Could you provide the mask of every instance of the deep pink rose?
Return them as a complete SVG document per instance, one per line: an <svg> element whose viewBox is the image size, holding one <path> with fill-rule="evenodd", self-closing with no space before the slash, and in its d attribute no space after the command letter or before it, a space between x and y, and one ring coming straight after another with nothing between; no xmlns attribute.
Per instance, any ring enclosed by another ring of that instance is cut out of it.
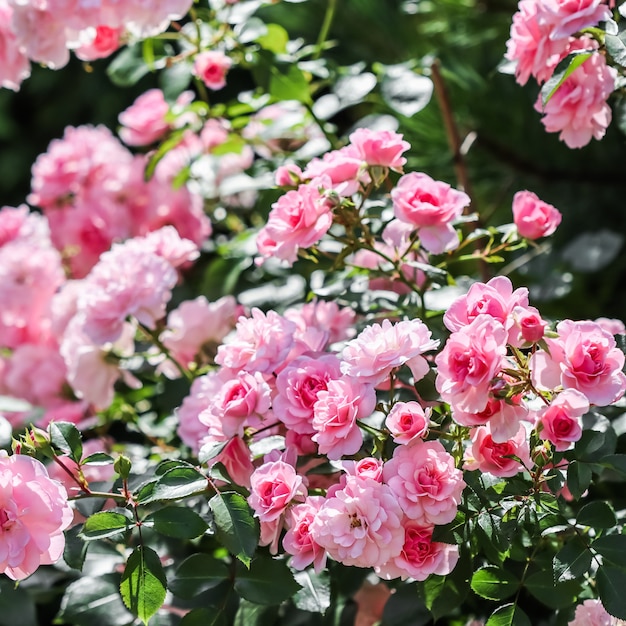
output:
<svg viewBox="0 0 626 626"><path fill-rule="evenodd" d="M395 216L400 220L413 225L418 232L422 246L429 252L436 254L455 249L458 245L458 235L452 225L462 214L465 207L470 204L470 198L463 192L453 189L446 183L434 180L429 176L423 173L412 172L401 177L391 194Z"/></svg>
<svg viewBox="0 0 626 626"><path fill-rule="evenodd" d="M67 500L67 494L63 486L49 477L44 465L32 457L21 455L8 456L3 451L0 455L0 570L13 580L20 580L30 576L41 564L53 564L61 558L65 544L65 538L62 531L70 525L73 519L73 512Z"/></svg>
<svg viewBox="0 0 626 626"><path fill-rule="evenodd" d="M561 222L562 216L560 212L553 206L539 199L536 194L529 191L520 191L515 194L513 200L512 209L514 222L517 227L519 234L523 237L533 240L553 234L558 226Z"/></svg>
<svg viewBox="0 0 626 626"><path fill-rule="evenodd" d="M582 435L582 417L589 409L589 403L585 395L574 389L566 389L557 396L548 407L541 410L538 415L538 431L541 438L551 442L557 451L564 451L570 448L574 442L578 441Z"/></svg>
<svg viewBox="0 0 626 626"><path fill-rule="evenodd" d="M288 511L286 517L287 531L283 539L283 546L286 552L292 556L290 564L294 569L303 570L313 563L314 569L318 574L325 567L327 556L325 551L313 538L310 527L324 500L322 496L311 496L306 498L303 503L292 506Z"/></svg>
<svg viewBox="0 0 626 626"><path fill-rule="evenodd" d="M193 70L194 75L201 79L208 88L214 90L222 89L226 84L226 75L232 64L232 59L219 50L211 50L197 54L194 61Z"/></svg>

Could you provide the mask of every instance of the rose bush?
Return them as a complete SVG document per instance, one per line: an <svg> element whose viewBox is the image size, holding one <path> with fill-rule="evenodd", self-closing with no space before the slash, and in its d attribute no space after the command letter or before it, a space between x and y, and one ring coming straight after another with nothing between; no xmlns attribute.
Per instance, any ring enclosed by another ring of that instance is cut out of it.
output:
<svg viewBox="0 0 626 626"><path fill-rule="evenodd" d="M337 3L329 1L317 42L308 46L271 19L274 1L163 2L157 9L143 1L80 3L0 0L0 78L4 87L18 90L32 60L54 69L67 63L72 50L79 59L105 58L122 47L108 67L114 80L160 71L177 88L147 89L119 115L119 139L104 126L70 126L33 163L29 205L0 208L0 407L13 438L0 460L0 561L3 573L26 588L1 587L2 596L50 611L56 623L121 626L139 621L150 624L401 624L598 626L626 621L624 503L619 489L626 478L623 444L624 326L619 320L554 318L526 286L515 286L508 274L548 249L536 240L552 235L569 217L528 189L514 193L505 225L481 209L465 161L471 136L461 146L448 92L450 78L435 61L384 67L341 67L325 56ZM521 85L533 76L543 86L538 102L547 129L575 148L603 137L612 115L608 100L623 74L620 9L601 1L522 0L513 19L506 55ZM401 122L420 114L434 93L449 135L458 182L439 180L414 165L420 147L402 134ZM376 113L345 129L337 113L362 104ZM385 606L364 608L363 594L377 588ZM44 598L36 588L50 579L56 589ZM245 75L247 90L231 87Z"/></svg>

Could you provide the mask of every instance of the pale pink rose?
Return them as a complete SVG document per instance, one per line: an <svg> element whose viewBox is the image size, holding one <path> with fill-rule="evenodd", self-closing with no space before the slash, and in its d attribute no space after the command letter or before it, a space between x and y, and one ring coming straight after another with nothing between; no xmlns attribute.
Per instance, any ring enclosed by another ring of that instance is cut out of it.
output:
<svg viewBox="0 0 626 626"><path fill-rule="evenodd" d="M516 61L516 80L521 85L526 84L531 75L536 78L539 83L546 81L552 74L561 59L565 56L569 41L569 36L554 37L555 24L547 19L544 0L521 0L518 5L518 11L514 14L507 46L506 58L511 61Z"/></svg>
<svg viewBox="0 0 626 626"><path fill-rule="evenodd" d="M551 353L539 350L533 354L530 361L531 375L534 384L541 389L551 390L561 385L566 389L575 389L583 393L592 405L606 406L615 402L622 397L626 388L626 377L622 371L624 364L624 353L618 348L613 335L594 322L564 320L557 325L558 339L546 339Z"/></svg>
<svg viewBox="0 0 626 626"><path fill-rule="evenodd" d="M146 254L150 253L158 256L165 260L174 268L180 268L186 266L192 261L198 258L199 254L198 246L192 241L181 236L175 227L169 225L165 225L142 236L131 239L118 246L114 246L114 249L123 246L127 250L137 251Z"/></svg>
<svg viewBox="0 0 626 626"><path fill-rule="evenodd" d="M512 209L514 222L521 236L532 240L548 236L554 233L556 229L561 222L562 216L560 212L553 206L539 199L535 193L526 190L517 192L514 196L513 200Z"/></svg>
<svg viewBox="0 0 626 626"><path fill-rule="evenodd" d="M576 607L575 615L573 620L568 622L568 626L618 626L622 621L611 616L604 608L600 600L592 599L588 599Z"/></svg>
<svg viewBox="0 0 626 626"><path fill-rule="evenodd" d="M290 504L297 502L304 502L307 495L306 479L297 473L293 466L283 460L266 462L254 471L251 477L250 495L248 501L256 516L263 522L273 522L281 518Z"/></svg>
<svg viewBox="0 0 626 626"><path fill-rule="evenodd" d="M219 347L215 361L222 366L236 370L242 369L249 372L258 372L266 374L270 374L283 368L286 364L286 358L289 354L293 346L293 338L296 328L295 324L272 310L265 314L260 309L252 308L251 317L240 316L234 334L227 337L225 343Z"/></svg>
<svg viewBox="0 0 626 626"><path fill-rule="evenodd" d="M422 354L438 347L440 341L432 339L431 332L425 324L419 319L401 321L394 324L387 319L380 324L373 324L365 328L357 337L346 344L342 353L342 372L366 382L376 385L383 382L393 370L407 364L410 368L416 381L422 378L429 372L429 364Z"/></svg>
<svg viewBox="0 0 626 626"><path fill-rule="evenodd" d="M391 194L395 216L400 220L413 225L417 231L423 248L434 254L438 254L455 249L459 242L457 233L452 224L462 215L463 211L471 202L469 196L463 192L453 189L446 183L434 180L424 173L412 172L401 177Z"/></svg>
<svg viewBox="0 0 626 626"><path fill-rule="evenodd" d="M376 396L372 386L347 377L336 380L328 380L325 390L318 391L317 400L314 404L312 425L316 433L311 439L317 443L320 454L326 454L330 460L336 460L345 455L355 454L361 447L364 438L356 421L372 414L376 404Z"/></svg>
<svg viewBox="0 0 626 626"><path fill-rule="evenodd" d="M356 318L356 313L349 307L341 307L333 301L313 300L298 308L290 308L285 311L283 316L297 324L299 333L305 333L307 329L314 328L327 334L327 344L332 344L349 339L355 335L357 331L353 328Z"/></svg>
<svg viewBox="0 0 626 626"><path fill-rule="evenodd" d="M175 309L168 314L166 329L160 335L160 340L168 350L171 357L186 368L193 363L204 364L210 360L219 344L235 325L235 316L237 307L235 299L231 296L225 296L216 301L211 303L203 295L192 300L184 301ZM167 366L167 361L161 369L169 378L177 378L181 373L173 366Z"/></svg>
<svg viewBox="0 0 626 626"><path fill-rule="evenodd" d="M309 527L313 540L324 548L333 559L346 565L353 565L359 567L373 567L381 565L400 553L404 542L404 531L401 524L402 514L401 507L391 489L386 485L366 477L347 476L344 486L326 499Z"/></svg>
<svg viewBox="0 0 626 626"><path fill-rule="evenodd" d="M519 347L525 343L535 344L544 337L546 329L548 325L541 317L539 311L534 307L515 306L511 312L510 316L514 322L514 326L509 332L509 343L517 347ZM515 338L515 330L519 334Z"/></svg>
<svg viewBox="0 0 626 626"><path fill-rule="evenodd" d="M430 416L430 409L424 410L418 402L412 401L410 402L398 402L394 404L385 421L385 425L390 432L394 441L399 444L407 444L416 438L422 439L427 435L428 431Z"/></svg>
<svg viewBox="0 0 626 626"><path fill-rule="evenodd" d="M383 477L397 498L406 516L424 526L431 526L437 524L446 524L454 519L465 484L460 470L456 469L453 457L448 453L439 441L427 441L416 440L409 446L398 446L394 451L393 457L384 466Z"/></svg>
<svg viewBox="0 0 626 626"><path fill-rule="evenodd" d="M461 425L471 427L479 426L489 423L491 436L496 443L503 443L514 437L518 431L520 421L528 419L529 411L519 395L505 401L499 398L489 397L486 407L482 411L474 412L465 412L454 406L452 413L453 420Z"/></svg>
<svg viewBox="0 0 626 626"><path fill-rule="evenodd" d="M499 373L505 362L507 333L500 322L488 315L483 314L478 316L468 325L450 335L443 349L435 359L437 366L436 387L443 399L457 409L469 413L476 413L484 410L487 405L492 381Z"/></svg>
<svg viewBox="0 0 626 626"><path fill-rule="evenodd" d="M432 541L433 528L421 526L413 521L405 519L403 524L405 533L405 540L401 553L376 569L377 576L389 580L399 577L403 580L410 578L419 581L424 581L432 574L444 576L452 572L459 558L458 546Z"/></svg>
<svg viewBox="0 0 626 626"><path fill-rule="evenodd" d="M197 378L193 381L189 395L185 397L181 405L175 412L178 422L177 434L186 445L197 455L208 432L207 425L201 422L199 418L200 413L208 407L210 401L221 387L222 382L217 372L212 372ZM222 440L226 439L222 436Z"/></svg>
<svg viewBox="0 0 626 626"><path fill-rule="evenodd" d="M257 372L252 374L243 371L233 374L223 370L220 374L222 385L217 394L210 399L208 406L199 416L200 421L209 426L216 420L220 422L222 432L227 439L236 436L243 437L245 428L250 427L258 428L262 426L263 419L268 412L271 402L270 397L271 389L261 373Z"/></svg>
<svg viewBox="0 0 626 626"><path fill-rule="evenodd" d="M233 437L219 454L208 462L209 467L219 462L223 464L229 476L236 485L250 488L252 474L255 470L252 460L252 454L249 448L241 437Z"/></svg>
<svg viewBox="0 0 626 626"><path fill-rule="evenodd" d="M612 318L600 317L594 321L604 330L614 335L621 334L626 334L626 327L623 321L618 319Z"/></svg>
<svg viewBox="0 0 626 626"><path fill-rule="evenodd" d="M100 25L95 27L93 37L87 42L74 49L74 52L78 58L84 61L89 61L108 57L123 45L122 38L124 34L124 29L120 27L112 28L105 25Z"/></svg>
<svg viewBox="0 0 626 626"><path fill-rule="evenodd" d="M382 478L383 468L384 465L382 460L371 457L365 457L357 461L343 461L342 464L346 474L356 476L369 478L378 482L383 482Z"/></svg>
<svg viewBox="0 0 626 626"><path fill-rule="evenodd" d="M466 451L464 469L490 473L495 476L502 477L511 477L532 467L527 433L523 425L519 424L517 433L507 441L499 443L495 442L492 437L489 424L474 429L471 435L472 444ZM518 457L519 461L511 457Z"/></svg>
<svg viewBox="0 0 626 626"><path fill-rule="evenodd" d="M170 108L165 99L163 92L159 89L150 89L138 97L133 104L120 114L118 119L122 125L119 134L121 138L128 146L143 146L150 145L164 136L170 130L170 124L165 120Z"/></svg>
<svg viewBox="0 0 626 626"><path fill-rule="evenodd" d="M32 575L42 564L53 564L61 558L65 544L65 538L62 531L70 525L73 519L73 512L67 501L67 494L63 486L49 477L44 465L32 457L21 455L7 456L4 451L0 456L0 553L0 570L13 580L20 580Z"/></svg>
<svg viewBox="0 0 626 626"><path fill-rule="evenodd" d="M511 314L515 307L528 307L528 289L524 287L513 290L513 286L509 278L504 276L497 276L485 283L475 282L465 295L458 298L450 305L443 318L446 328L451 331L458 331L469 324L478 316L482 314L488 315L498 321L509 331L515 322Z"/></svg>
<svg viewBox="0 0 626 626"><path fill-rule="evenodd" d="M365 128L359 128L352 133L349 137L349 141L354 148L361 159L366 162L368 166L377 166L388 167L393 170L401 172L406 162L406 158L401 155L410 148L410 144L404 140L402 135L389 130L378 131Z"/></svg>
<svg viewBox="0 0 626 626"><path fill-rule="evenodd" d="M292 449L296 452L298 456L308 456L317 454L317 445L311 440L311 434L304 434L296 433L294 430L288 429L285 435L285 448L290 450Z"/></svg>
<svg viewBox="0 0 626 626"><path fill-rule="evenodd" d="M315 573L320 573L325 566L327 557L325 550L312 538L310 527L324 500L322 496L308 496L303 503L297 504L291 507L286 514L287 531L282 541L285 551L292 556L290 566L297 570L303 570L313 563Z"/></svg>
<svg viewBox="0 0 626 626"><path fill-rule="evenodd" d="M276 379L276 386L277 394L273 400L273 408L274 416L287 426L289 430L301 434L313 434L317 431L313 426L314 407L320 392L326 391L329 380L341 378L340 365L338 358L330 353L319 355L304 355L293 360L278 375Z"/></svg>
<svg viewBox="0 0 626 626"><path fill-rule="evenodd" d="M13 10L6 0L0 0L0 86L15 91L19 90L21 82L30 75L30 62L20 46L12 24L12 16Z"/></svg>
<svg viewBox="0 0 626 626"><path fill-rule="evenodd" d="M50 234L48 220L39 213L31 212L27 205L23 204L18 207L4 206L0 209L0 248L8 243L17 239L23 242L27 242L40 247L51 247Z"/></svg>
<svg viewBox="0 0 626 626"><path fill-rule="evenodd" d="M276 186L285 187L297 187L302 183L304 178L302 170L298 165L291 163L286 164L278 167L275 172L274 179Z"/></svg>
<svg viewBox="0 0 626 626"><path fill-rule="evenodd" d="M540 94L534 108L544 115L542 122L547 132L559 132L559 138L570 148L579 148L585 146L594 138L598 140L603 137L612 118L611 108L606 101L615 89L615 84L618 74L616 69L607 65L605 55L595 52L563 82L544 107Z"/></svg>
<svg viewBox="0 0 626 626"><path fill-rule="evenodd" d="M544 12L544 19L554 26L550 36L552 40L564 37L568 37L588 27L594 26L603 21L611 19L612 14L605 0L541 0L542 8Z"/></svg>
<svg viewBox="0 0 626 626"><path fill-rule="evenodd" d="M332 206L328 198L324 195L313 184L301 185L295 190L289 191L273 204L267 223L260 231L257 241L257 246L261 255L266 258L272 256L292 264L296 261L299 248L308 248L317 243L328 230L332 223Z"/></svg>
<svg viewBox="0 0 626 626"><path fill-rule="evenodd" d="M365 165L355 149L351 145L337 150L326 152L321 159L317 158L310 161L303 173L303 178L315 180L322 177L326 179L325 189L331 189L341 196L349 196L359 191L361 185L369 183L369 176L366 171Z"/></svg>
<svg viewBox="0 0 626 626"><path fill-rule="evenodd" d="M537 429L541 439L550 441L557 451L564 451L572 447L573 443L579 440L582 435L582 417L589 409L589 403L585 395L574 389L566 389L557 396L548 407L543 408L538 414L538 422Z"/></svg>
<svg viewBox="0 0 626 626"><path fill-rule="evenodd" d="M199 78L210 90L219 90L226 86L226 76L233 62L232 59L219 50L200 52L196 55L193 66L193 74Z"/></svg>

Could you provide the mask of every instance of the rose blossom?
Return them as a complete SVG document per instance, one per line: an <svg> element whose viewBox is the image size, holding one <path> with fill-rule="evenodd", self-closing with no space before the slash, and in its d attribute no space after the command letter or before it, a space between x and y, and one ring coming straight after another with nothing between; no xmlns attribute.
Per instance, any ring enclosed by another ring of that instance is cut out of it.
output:
<svg viewBox="0 0 626 626"><path fill-rule="evenodd" d="M489 315L480 314L469 325L450 335L443 349L435 359L437 366L436 387L444 400L462 411L469 413L476 413L484 410L488 402L492 381L498 374L503 366L506 349L507 332L501 324Z"/></svg>
<svg viewBox="0 0 626 626"><path fill-rule="evenodd" d="M316 158L310 161L303 173L303 177L314 181L318 179L325 180L324 187L329 190L331 189L338 194L345 197L350 196L358 192L361 186L370 182L370 178L366 171L364 162L354 147L349 145L340 149L327 152L321 158Z"/></svg>
<svg viewBox="0 0 626 626"><path fill-rule="evenodd" d="M538 415L538 431L541 438L552 443L557 451L564 451L572 447L572 443L578 441L582 435L582 417L589 409L589 403L585 395L574 389L566 389L557 396L548 407L541 410Z"/></svg>
<svg viewBox="0 0 626 626"><path fill-rule="evenodd" d="M576 607L575 615L573 620L568 622L568 626L617 626L624 621L613 617L607 613L600 600L594 599L588 599Z"/></svg>
<svg viewBox="0 0 626 626"><path fill-rule="evenodd" d="M554 389L560 385L567 389L575 389L583 393L592 405L605 406L613 403L623 396L626 386L626 377L622 371L624 364L624 353L617 347L613 334L603 330L599 324L589 321L578 321L564 320L557 325L558 339L547 339L550 353L540 350L534 353L530 360L531 376L534 384L541 389Z"/></svg>
<svg viewBox="0 0 626 626"><path fill-rule="evenodd" d="M302 570L312 564L316 573L320 573L325 566L327 556L325 550L313 540L310 527L324 500L322 496L308 496L303 503L292 506L286 514L287 531L283 539L283 546L286 552L291 555L290 565L295 569Z"/></svg>
<svg viewBox="0 0 626 626"><path fill-rule="evenodd" d="M163 92L159 89L150 89L138 97L133 104L120 114L118 119L122 125L119 134L124 143L130 146L145 146L153 143L165 135L170 127L165 118L169 111L169 106L165 99Z"/></svg>
<svg viewBox="0 0 626 626"><path fill-rule="evenodd" d="M327 343L331 344L349 339L356 334L354 327L356 316L355 312L349 307L341 307L333 301L315 300L305 304L299 308L290 308L285 311L284 317L296 323L300 332L305 333L308 328L314 328L327 334Z"/></svg>
<svg viewBox="0 0 626 626"><path fill-rule="evenodd" d="M600 317L594 321L604 330L614 335L621 334L626 334L626 327L623 321L618 319L612 318Z"/></svg>
<svg viewBox="0 0 626 626"><path fill-rule="evenodd" d="M316 432L313 426L314 405L317 401L321 391L326 391L329 380L341 378L338 358L332 354L304 355L293 360L278 375L276 381L277 394L273 400L273 411L275 416L291 430L301 434L312 434Z"/></svg>
<svg viewBox="0 0 626 626"><path fill-rule="evenodd" d="M221 51L217 50L211 50L197 54L194 61L193 70L193 74L202 80L209 89L216 90L222 89L226 84L226 75L232 64L232 60Z"/></svg>
<svg viewBox="0 0 626 626"><path fill-rule="evenodd" d="M376 569L377 576L389 580L399 577L403 580L410 578L420 581L426 580L430 575L434 574L443 576L448 574L454 569L459 557L458 546L432 541L433 527L423 527L413 521L404 519L405 540L401 553Z"/></svg>
<svg viewBox="0 0 626 626"><path fill-rule="evenodd" d="M570 148L580 148L586 145L594 138L598 140L603 137L612 118L611 108L606 101L614 90L618 73L616 69L607 65L605 55L595 52L569 75L544 106L541 94L535 104L535 109L544 115L542 122L547 132L559 132L559 138Z"/></svg>
<svg viewBox="0 0 626 626"><path fill-rule="evenodd" d="M402 171L402 167L406 162L406 158L402 157L402 153L410 148L410 144L403 140L403 135L390 131L378 131L365 128L359 128L352 133L349 137L350 144L355 147L358 155L370 166L377 166L388 167L396 171Z"/></svg>
<svg viewBox="0 0 626 626"><path fill-rule="evenodd" d="M422 353L438 348L439 341L432 339L430 329L419 319L401 321L394 324L386 319L380 324L373 324L367 327L354 339L347 343L342 353L342 372L366 382L376 385L384 381L393 370L405 364L409 366L416 381L422 378L429 372L429 365Z"/></svg>
<svg viewBox="0 0 626 626"><path fill-rule="evenodd" d="M451 224L461 216L465 207L469 206L471 200L468 195L463 192L453 189L446 183L434 180L424 173L412 172L401 177L391 194L395 216L400 220L413 225L417 230L422 245L429 253L438 254L455 249L459 242L457 233Z"/></svg>
<svg viewBox="0 0 626 626"><path fill-rule="evenodd" d="M332 223L332 207L330 201L313 184L301 185L295 190L289 191L273 204L267 223L260 231L257 240L257 246L260 254L265 258L274 257L292 264L296 261L298 248L307 248L317 243L328 230Z"/></svg>
<svg viewBox="0 0 626 626"><path fill-rule="evenodd" d="M499 443L493 440L490 430L490 425L475 428L471 436L472 446L466 451L464 469L473 470L477 469L483 472L487 472L499 477L510 477L532 467L527 434L523 425L519 424L517 433L507 441Z"/></svg>
<svg viewBox="0 0 626 626"><path fill-rule="evenodd" d="M12 25L12 16L13 10L6 0L0 0L0 87L7 88L18 92L21 82L30 75L30 63L20 46Z"/></svg>
<svg viewBox="0 0 626 626"><path fill-rule="evenodd" d="M32 574L40 565L55 563L62 555L65 543L65 538L62 531L70 525L73 519L73 512L67 501L67 494L63 486L50 478L43 464L32 457L21 455L7 456L5 452L0 452L0 570L13 580L21 580Z"/></svg>
<svg viewBox="0 0 626 626"><path fill-rule="evenodd" d="M112 28L104 25L95 26L93 37L87 42L82 44L77 48L73 50L78 58L85 61L89 61L108 57L120 47L123 43L122 39L124 34L124 29L121 27Z"/></svg>
<svg viewBox="0 0 626 626"><path fill-rule="evenodd" d="M392 490L386 485L366 477L347 476L344 486L326 499L309 527L313 540L324 548L333 559L346 565L353 565L359 567L373 567L381 565L400 553L404 540L404 531L401 524L402 510Z"/></svg>
<svg viewBox="0 0 626 626"><path fill-rule="evenodd" d="M320 390L317 394L317 400L314 405L312 425L316 432L312 438L318 445L320 454L326 454L330 460L336 460L345 455L355 454L361 447L363 440L361 431L357 424L357 420L369 416L374 410L376 403L376 396L372 386L347 377L336 380L328 380L325 390Z"/></svg>
<svg viewBox="0 0 626 626"><path fill-rule="evenodd" d="M394 451L393 457L384 465L383 478L394 493L406 516L424 526L430 526L436 524L445 524L453 520L465 485L462 476L462 472L455 467L454 460L439 441L427 441L415 440L410 446L398 446Z"/></svg>
<svg viewBox="0 0 626 626"><path fill-rule="evenodd" d="M556 229L561 222L562 216L560 212L553 206L539 199L536 194L526 190L517 192L514 196L513 200L512 209L514 222L521 236L532 240L548 236L554 233Z"/></svg>
<svg viewBox="0 0 626 626"><path fill-rule="evenodd" d="M430 416L430 409L424 410L418 402L413 401L409 402L398 402L394 404L385 421L385 425L390 432L394 441L399 444L407 444L414 439L419 438L424 438L428 432L428 428Z"/></svg>
<svg viewBox="0 0 626 626"><path fill-rule="evenodd" d="M534 307L530 307L516 306L511 313L511 317L514 322L514 326L509 332L509 342L514 346L519 347L525 343L535 344L544 337L546 329L548 325L541 317L540 312ZM518 335L516 338L514 330L517 331Z"/></svg>
<svg viewBox="0 0 626 626"><path fill-rule="evenodd" d="M242 316L238 320L234 335L227 337L226 341L218 349L215 362L231 369L270 374L284 366L287 357L293 346L293 336L297 325L271 310L266 314L254 307L249 318Z"/></svg>

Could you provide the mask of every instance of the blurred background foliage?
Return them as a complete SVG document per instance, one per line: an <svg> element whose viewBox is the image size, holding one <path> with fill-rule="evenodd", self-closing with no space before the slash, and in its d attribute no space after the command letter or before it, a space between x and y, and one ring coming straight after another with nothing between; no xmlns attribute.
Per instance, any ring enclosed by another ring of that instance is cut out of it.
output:
<svg viewBox="0 0 626 626"><path fill-rule="evenodd" d="M626 219L622 199L626 192L623 158L626 139L614 123L601 143L594 141L582 150L570 150L553 135L546 134L533 107L538 91L532 84L520 89L510 74L500 72L512 17L518 4L512 0L337 0L328 49L323 54L339 67L353 66L356 71L384 74L387 66L405 63L428 74L433 60L438 58L464 148L474 206L487 226L511 222L511 199L516 190L529 189L561 210L565 219L551 242L542 246L542 254L531 247L505 266L489 267L495 273L505 270L517 284L531 287L531 300L548 317L595 318L599 316L626 318L626 257L623 253ZM17 205L23 202L30 189L30 166L53 138L61 137L66 125L104 124L115 130L119 113L149 87L160 86L158 74L148 74L129 89L113 85L105 73L110 59L85 64L74 59L69 66L58 73L35 67L19 93L0 91L0 205ZM456 185L455 170L439 104L434 96L428 106L414 115L403 116L390 109L376 91L329 118L342 136L359 120L370 114L391 114L398 118L400 130L413 147L406 170L420 170ZM309 0L301 3L281 2L262 8L258 15L263 21L283 24L292 39L301 37L308 42L316 41L326 10L327 0ZM227 88L214 97L227 101L252 85L246 72L232 71ZM271 193L262 197L268 204L273 198ZM323 85L315 98L325 93Z"/></svg>

